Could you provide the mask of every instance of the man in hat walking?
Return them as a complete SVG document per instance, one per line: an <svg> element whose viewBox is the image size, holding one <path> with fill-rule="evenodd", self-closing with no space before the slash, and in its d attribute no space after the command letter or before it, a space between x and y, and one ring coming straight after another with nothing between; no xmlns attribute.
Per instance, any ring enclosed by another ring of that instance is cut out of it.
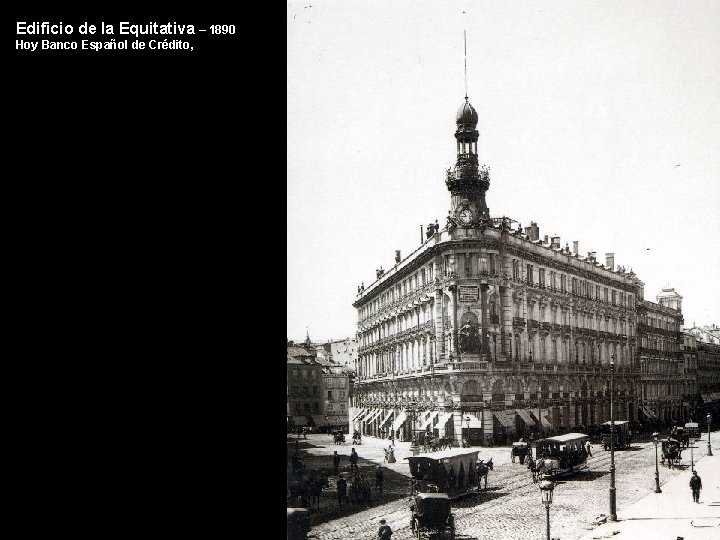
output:
<svg viewBox="0 0 720 540"><path fill-rule="evenodd" d="M691 488L694 502L699 503L699 497L700 491L702 487L702 483L701 479L698 474L697 471L693 471L693 475L690 480L689 484Z"/></svg>
<svg viewBox="0 0 720 540"><path fill-rule="evenodd" d="M386 519L381 519L380 522L381 526L379 527L378 534L378 538L381 540L390 540L391 536L393 533L390 527L386 523Z"/></svg>

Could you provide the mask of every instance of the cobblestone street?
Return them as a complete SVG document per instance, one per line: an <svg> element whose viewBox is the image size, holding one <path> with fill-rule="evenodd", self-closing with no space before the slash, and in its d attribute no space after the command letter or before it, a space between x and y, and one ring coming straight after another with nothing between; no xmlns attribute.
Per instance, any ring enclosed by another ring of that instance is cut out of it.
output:
<svg viewBox="0 0 720 540"><path fill-rule="evenodd" d="M456 519L458 540L495 540L504 539L545 540L545 512L537 485L533 484L529 473L523 465L509 463L509 447L489 448L475 448L485 460L492 457L496 467L488 476L488 489L482 493L465 497L453 503L453 513ZM586 536L599 525L596 518L608 512L608 501L610 453L594 446L594 456L588 460L588 469L576 475L557 482L550 512L552 537L564 540L578 540ZM402 497L313 527L310 534L319 540L334 539L375 539L380 518L385 518L394 531L393 540L412 539L409 523L408 497ZM623 519L623 511L654 491L655 451L652 443L641 443L628 450L615 452L618 518ZM409 476L407 462L403 458L410 454L409 443L396 443L397 463L389 466L383 464L383 447L387 447L387 442L366 437L356 449L362 458L385 466L405 476ZM689 477L690 463L690 451L684 449L681 468L670 469L660 464L660 486L680 476ZM307 449L308 454L331 455L337 448L349 454L350 444L341 447L328 444L327 436L315 435L308 442L318 447ZM695 444L694 455L696 463L707 451L707 434ZM713 453L720 452L720 433L713 434Z"/></svg>

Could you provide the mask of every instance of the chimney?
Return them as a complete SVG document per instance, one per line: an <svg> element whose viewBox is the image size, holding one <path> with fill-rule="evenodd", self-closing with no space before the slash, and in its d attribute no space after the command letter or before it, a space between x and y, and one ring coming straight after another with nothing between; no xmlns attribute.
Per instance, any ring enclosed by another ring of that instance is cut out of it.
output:
<svg viewBox="0 0 720 540"><path fill-rule="evenodd" d="M376 278L379 279L385 272L381 266L379 269L376 269Z"/></svg>
<svg viewBox="0 0 720 540"><path fill-rule="evenodd" d="M531 226L525 228L525 233L529 238L530 240L535 241L539 239L539 227L538 227L536 222L531 222Z"/></svg>
<svg viewBox="0 0 720 540"><path fill-rule="evenodd" d="M579 241L573 241L573 254L578 255L579 253Z"/></svg>
<svg viewBox="0 0 720 540"><path fill-rule="evenodd" d="M544 238L543 243L546 244L548 243L548 235L544 235Z"/></svg>
<svg viewBox="0 0 720 540"><path fill-rule="evenodd" d="M558 236L553 236L555 237L551 237L551 247L554 248L560 248L560 237Z"/></svg>
<svg viewBox="0 0 720 540"><path fill-rule="evenodd" d="M395 253L395 262L398 263L401 261L401 250L396 250Z"/></svg>
<svg viewBox="0 0 720 540"><path fill-rule="evenodd" d="M610 269L610 270L614 270L614 253L606 253L606 267Z"/></svg>
<svg viewBox="0 0 720 540"><path fill-rule="evenodd" d="M596 262L596 252L594 251L589 251L587 255L587 260L594 263Z"/></svg>

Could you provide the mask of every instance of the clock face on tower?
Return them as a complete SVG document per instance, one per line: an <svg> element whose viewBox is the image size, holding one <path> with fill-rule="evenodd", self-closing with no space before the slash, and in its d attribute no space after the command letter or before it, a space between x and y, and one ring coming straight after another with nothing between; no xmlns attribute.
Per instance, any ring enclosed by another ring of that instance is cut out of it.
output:
<svg viewBox="0 0 720 540"><path fill-rule="evenodd" d="M468 224L472 221L472 212L468 209L463 209L458 215L459 221L463 224L467 225Z"/></svg>

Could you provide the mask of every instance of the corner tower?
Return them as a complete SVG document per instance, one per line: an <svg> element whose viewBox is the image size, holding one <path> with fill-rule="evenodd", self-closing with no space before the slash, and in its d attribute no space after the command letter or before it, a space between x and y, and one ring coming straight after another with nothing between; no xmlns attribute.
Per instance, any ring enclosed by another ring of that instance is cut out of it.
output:
<svg viewBox="0 0 720 540"><path fill-rule="evenodd" d="M485 166L479 168L477 141L478 143L479 133L477 129L478 115L466 96L465 101L458 110L456 117L457 128L455 135L457 146L457 158L455 168L447 170L446 184L451 195L451 207L448 218L454 226L465 227L477 227L482 226L482 221L489 218L489 211L485 199L485 194L489 187L489 171Z"/></svg>

